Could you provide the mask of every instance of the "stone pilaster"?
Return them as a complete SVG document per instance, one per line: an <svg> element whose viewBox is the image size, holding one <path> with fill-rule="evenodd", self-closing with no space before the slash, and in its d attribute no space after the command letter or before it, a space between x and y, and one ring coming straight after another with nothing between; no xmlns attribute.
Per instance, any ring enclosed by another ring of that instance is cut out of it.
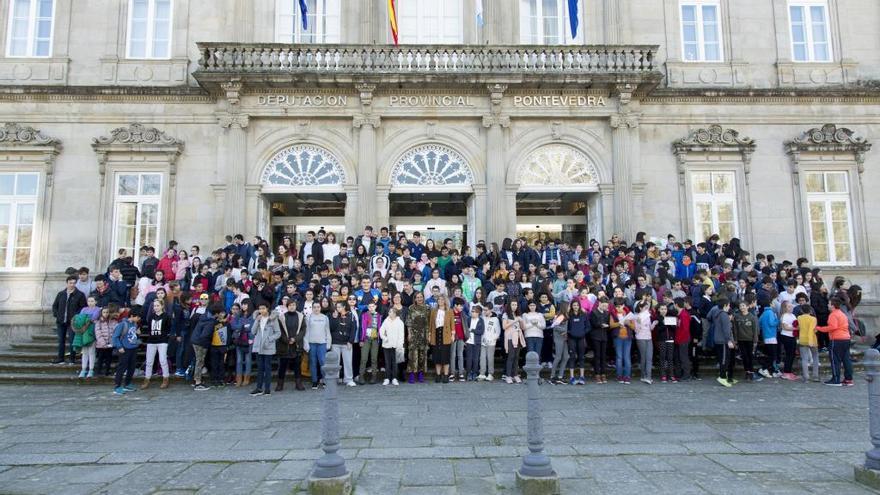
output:
<svg viewBox="0 0 880 495"><path fill-rule="evenodd" d="M377 177L377 165L376 161L377 145L376 130L381 122L380 116L372 114L372 100L376 85L364 83L355 85L361 101L362 113L353 117L352 126L357 129L358 145L357 181L358 189L358 215L356 223L360 225L352 232L359 232L364 225L377 223L376 191ZM378 229L379 225L373 225Z"/></svg>
<svg viewBox="0 0 880 495"><path fill-rule="evenodd" d="M238 113L230 113L219 117L219 124L224 130L220 137L225 141L224 170L223 177L225 177L226 185L224 233L232 235L238 234L249 235L246 231L246 193L247 133L246 129L249 124L249 115Z"/></svg>
<svg viewBox="0 0 880 495"><path fill-rule="evenodd" d="M488 89L491 103L490 114L483 117L483 126L487 128L486 163L486 183L487 189L486 204L487 241L501 239L505 236L511 234L507 227L511 217L515 218L515 208L511 210L506 208L505 188L506 184L506 165L504 145L504 128L510 127L510 117L502 114L502 104L503 94L508 86L500 84L489 84Z"/></svg>
<svg viewBox="0 0 880 495"><path fill-rule="evenodd" d="M360 232L364 226L359 217L360 206L359 193L357 185L345 185L344 190L346 195L345 202L345 236L350 235L354 236ZM343 236L337 235L339 242L342 242Z"/></svg>
<svg viewBox="0 0 880 495"><path fill-rule="evenodd" d="M613 231L628 241L632 241L634 233L633 227L634 211L633 182L635 178L632 172L636 165L637 158L634 141L639 138L633 130L638 127L638 118L633 114L621 113L611 115L610 124L612 131L613 176L614 190L614 195L612 216L613 220Z"/></svg>
<svg viewBox="0 0 880 495"><path fill-rule="evenodd" d="M390 219L390 185L385 184L375 186L374 209L374 219L372 222L375 231L378 231L381 227L389 225Z"/></svg>
<svg viewBox="0 0 880 495"><path fill-rule="evenodd" d="M485 212L487 211L487 188L485 184L473 185L474 191L474 196L472 204L474 210L473 217L474 221L473 232L474 238L467 241L470 246L475 247L478 240L484 240L488 243L492 241L488 237ZM470 211L468 216L471 217Z"/></svg>

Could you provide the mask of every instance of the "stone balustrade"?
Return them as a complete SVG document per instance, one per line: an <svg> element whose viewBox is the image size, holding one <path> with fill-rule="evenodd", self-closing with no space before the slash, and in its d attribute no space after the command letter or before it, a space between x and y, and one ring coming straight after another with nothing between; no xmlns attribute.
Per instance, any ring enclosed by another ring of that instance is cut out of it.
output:
<svg viewBox="0 0 880 495"><path fill-rule="evenodd" d="M360 75L365 76L395 74L455 74L520 75L543 74L568 75L657 75L655 62L658 46L645 45L607 46L533 46L413 45L387 46L380 45L294 44L270 43L263 44L212 42L197 44L200 53L197 74L224 73L261 73L280 74L313 73Z"/></svg>

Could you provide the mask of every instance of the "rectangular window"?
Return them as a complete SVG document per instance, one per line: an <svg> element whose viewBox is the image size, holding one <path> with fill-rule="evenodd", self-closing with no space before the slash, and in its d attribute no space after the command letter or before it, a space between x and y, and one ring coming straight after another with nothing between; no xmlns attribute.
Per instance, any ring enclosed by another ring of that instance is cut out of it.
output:
<svg viewBox="0 0 880 495"><path fill-rule="evenodd" d="M683 59L687 61L702 62L723 62L723 54L721 38L720 6L716 0L689 0L681 2L681 24Z"/></svg>
<svg viewBox="0 0 880 495"><path fill-rule="evenodd" d="M847 172L810 172L805 174L809 220L809 228L813 259L816 264L854 264L854 248Z"/></svg>
<svg viewBox="0 0 880 495"><path fill-rule="evenodd" d="M36 213L37 196L39 177L38 173L0 173L0 270L20 270L29 268L31 264Z"/></svg>
<svg viewBox="0 0 880 495"><path fill-rule="evenodd" d="M459 44L463 42L463 7L462 0L405 0L396 2L398 16L399 36L400 44Z"/></svg>
<svg viewBox="0 0 880 495"><path fill-rule="evenodd" d="M733 172L695 172L691 176L695 236L701 241L707 239L713 234L717 234L723 239L729 239L738 236L738 223L737 218L735 177Z"/></svg>
<svg viewBox="0 0 880 495"><path fill-rule="evenodd" d="M50 57L52 53L52 45L54 14L54 0L10 0L10 6L7 43L7 57Z"/></svg>
<svg viewBox="0 0 880 495"><path fill-rule="evenodd" d="M577 36L573 39L571 35L569 10L567 0L520 0L520 40L522 44L543 45L575 45L584 43L585 26L583 21L584 3L579 0Z"/></svg>
<svg viewBox="0 0 880 495"><path fill-rule="evenodd" d="M299 6L299 0L276 0L276 18L275 41L282 43L340 43L340 25L341 0L306 0L307 10L307 28L303 30L302 21L302 13Z"/></svg>
<svg viewBox="0 0 880 495"><path fill-rule="evenodd" d="M139 248L146 245L157 246L159 242L160 212L162 185L162 175L157 173L118 173L116 177L115 187L113 249L110 256L115 256L119 249L126 249L129 254L135 256Z"/></svg>
<svg viewBox="0 0 880 495"><path fill-rule="evenodd" d="M809 1L792 1L789 5L790 25L792 48L792 57L794 61L803 62L832 62L832 54L830 38L830 24L828 18L828 11L826 1Z"/></svg>
<svg viewBox="0 0 880 495"><path fill-rule="evenodd" d="M173 0L130 0L129 11L127 57L131 59L170 59L171 45L172 17Z"/></svg>

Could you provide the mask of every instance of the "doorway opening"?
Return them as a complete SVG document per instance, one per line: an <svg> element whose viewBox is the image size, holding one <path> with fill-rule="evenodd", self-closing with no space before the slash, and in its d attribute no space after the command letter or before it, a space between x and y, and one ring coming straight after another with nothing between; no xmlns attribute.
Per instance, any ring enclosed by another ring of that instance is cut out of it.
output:
<svg viewBox="0 0 880 495"><path fill-rule="evenodd" d="M573 245L586 243L588 232L593 229L588 228L591 200L597 194L582 192L526 192L517 194L517 237L525 237L531 244L539 240L545 243L548 239L559 240Z"/></svg>
<svg viewBox="0 0 880 495"><path fill-rule="evenodd" d="M273 246L279 243L282 237L286 235L294 239L298 245L304 242L307 232L322 230L335 233L338 242L344 242L345 230L345 193L306 193L300 194L276 193L263 195L270 206L271 224L271 237L270 242Z"/></svg>
<svg viewBox="0 0 880 495"><path fill-rule="evenodd" d="M391 230L398 232L405 232L409 238L414 231L419 231L423 240L432 239L439 248L447 238L452 239L454 247L459 250L468 243L468 204L472 198L472 193L391 193L390 198L390 216Z"/></svg>

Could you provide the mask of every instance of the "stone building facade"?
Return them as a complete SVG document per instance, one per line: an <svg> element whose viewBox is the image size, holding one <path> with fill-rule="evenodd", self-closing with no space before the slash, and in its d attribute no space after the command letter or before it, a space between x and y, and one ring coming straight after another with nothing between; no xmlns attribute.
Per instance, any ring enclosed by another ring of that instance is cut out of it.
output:
<svg viewBox="0 0 880 495"><path fill-rule="evenodd" d="M483 26L475 18L477 0L398 0L400 46L391 43L385 0L310 0L306 30L294 0L100 0L84 3L55 0L0 0L0 200L0 324L39 324L67 266L105 267L121 247L132 251L144 243L217 246L227 232L270 236L317 227L354 235L366 224L454 236L457 242L496 241L514 234L559 236L580 242L644 230L652 236L700 239L708 233L739 237L747 249L789 259L801 256L863 284L868 300L879 297L880 210L875 192L880 186L880 156L870 145L880 131L880 32L880 3L855 0L579 0L577 34L571 35L568 1L483 0Z"/></svg>

